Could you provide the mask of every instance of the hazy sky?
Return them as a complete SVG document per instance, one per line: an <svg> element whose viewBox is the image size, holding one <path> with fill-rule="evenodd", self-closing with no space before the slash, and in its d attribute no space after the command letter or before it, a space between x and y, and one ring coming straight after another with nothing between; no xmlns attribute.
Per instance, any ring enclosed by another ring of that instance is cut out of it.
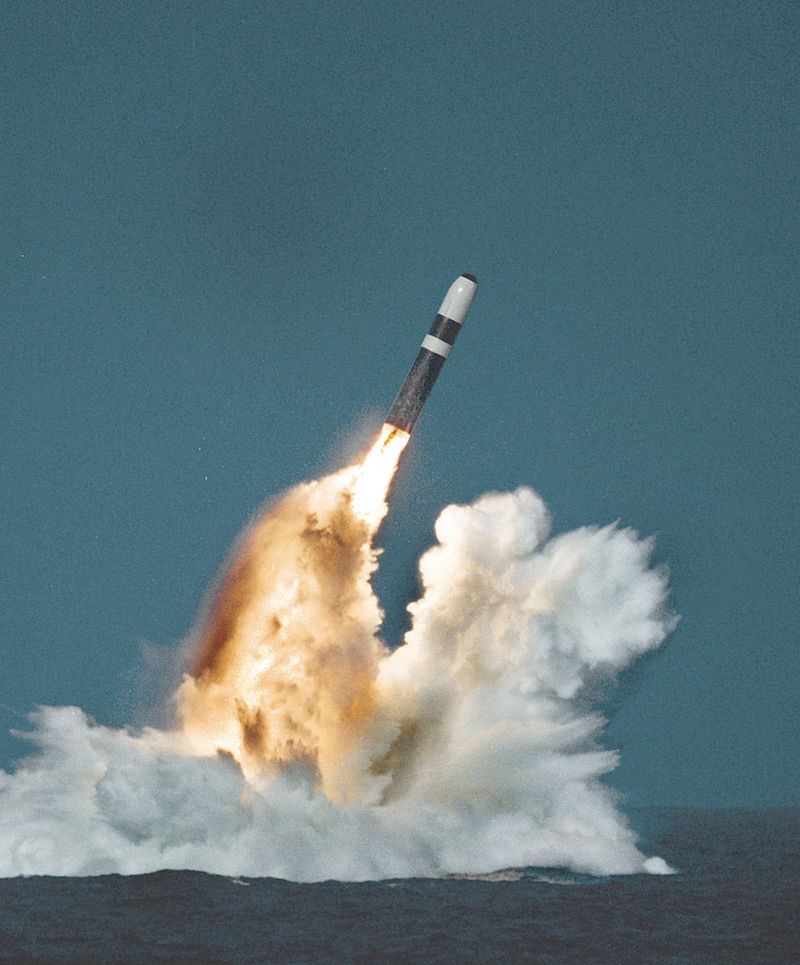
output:
<svg viewBox="0 0 800 965"><path fill-rule="evenodd" d="M550 505L555 531L615 521L656 537L656 562L669 566L679 626L661 652L643 663L611 700L608 745L622 747L622 763L609 782L636 804L800 804L798 605L799 104L800 7L787 3L353 2L52 3L6 0L0 17L2 126L0 339L2 424L0 766L8 767L26 748L6 734L38 704L76 704L105 724L142 723L168 687L173 656L234 536L262 502L296 482L338 466L378 428L448 285L459 272L475 273L481 285L468 322L417 428L394 491L377 586L387 613L386 640L398 644L416 588L415 565L442 507L491 491L531 484Z"/></svg>

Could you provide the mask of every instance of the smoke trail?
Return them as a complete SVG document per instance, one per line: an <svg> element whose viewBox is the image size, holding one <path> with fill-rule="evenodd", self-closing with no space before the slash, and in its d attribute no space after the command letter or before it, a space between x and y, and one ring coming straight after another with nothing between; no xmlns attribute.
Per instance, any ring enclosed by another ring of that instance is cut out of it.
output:
<svg viewBox="0 0 800 965"><path fill-rule="evenodd" d="M200 752L215 753L220 748L233 754L251 778L262 768L288 762L305 763L317 770L324 793L332 800L363 798L376 782L356 759L376 714L373 685L384 650L376 635L382 616L369 582L378 558L371 541L386 511L385 496L409 434L386 426L364 462L325 478L293 488L247 535L219 589L201 637L197 662L176 695L182 729Z"/></svg>
<svg viewBox="0 0 800 965"><path fill-rule="evenodd" d="M412 626L403 645L390 654L376 636L382 615L368 581L378 561L371 542L384 514L386 492L405 441L386 431L363 463L292 490L243 538L200 629L195 663L177 693L180 729L170 734L149 730L139 735L98 727L75 708L45 708L33 716L36 752L11 775L0 772L0 874L140 872L169 867L308 880L487 872L530 865L560 866L601 874L668 870L660 859L646 859L600 778L614 768L618 755L598 743L603 717L584 708L587 683L602 675L611 679L637 656L659 645L675 621L665 612L666 573L648 566L653 543L617 526L587 527L549 539L548 511L533 490L487 494L469 506L447 506L436 523L437 544L420 560L422 597L411 606Z"/></svg>

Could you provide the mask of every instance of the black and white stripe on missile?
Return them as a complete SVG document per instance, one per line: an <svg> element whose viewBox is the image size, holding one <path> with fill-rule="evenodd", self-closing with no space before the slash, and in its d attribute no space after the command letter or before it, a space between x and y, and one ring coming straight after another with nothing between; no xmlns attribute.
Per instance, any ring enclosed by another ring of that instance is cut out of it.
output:
<svg viewBox="0 0 800 965"><path fill-rule="evenodd" d="M429 332L422 341L421 347L447 358L451 348L461 328L461 322L446 317L442 315L437 315Z"/></svg>
<svg viewBox="0 0 800 965"><path fill-rule="evenodd" d="M428 334L423 340L421 347L446 358L452 346L452 343L448 343Z"/></svg>

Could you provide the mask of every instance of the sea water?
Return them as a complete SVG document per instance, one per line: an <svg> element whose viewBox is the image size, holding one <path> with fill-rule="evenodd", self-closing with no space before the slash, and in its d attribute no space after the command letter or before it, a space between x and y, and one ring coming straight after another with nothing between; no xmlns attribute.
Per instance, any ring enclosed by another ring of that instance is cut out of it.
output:
<svg viewBox="0 0 800 965"><path fill-rule="evenodd" d="M207 963L403 962L670 963L800 963L800 810L639 809L630 813L645 852L661 855L678 872L672 875L586 876L551 868L504 869L482 876L302 884L273 879L233 878L186 871L165 871L147 875L74 878L31 877L0 880L0 961L19 963Z"/></svg>

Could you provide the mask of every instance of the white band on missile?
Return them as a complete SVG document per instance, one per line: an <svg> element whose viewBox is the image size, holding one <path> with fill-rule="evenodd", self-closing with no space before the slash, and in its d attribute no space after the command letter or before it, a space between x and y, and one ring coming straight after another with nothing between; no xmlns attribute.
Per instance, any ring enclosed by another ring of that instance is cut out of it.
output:
<svg viewBox="0 0 800 965"><path fill-rule="evenodd" d="M462 275L457 278L448 291L439 310L439 314L460 324L464 321L472 303L477 287L476 283Z"/></svg>
<svg viewBox="0 0 800 965"><path fill-rule="evenodd" d="M421 347L441 356L447 358L451 348L450 344L428 333L423 340Z"/></svg>

